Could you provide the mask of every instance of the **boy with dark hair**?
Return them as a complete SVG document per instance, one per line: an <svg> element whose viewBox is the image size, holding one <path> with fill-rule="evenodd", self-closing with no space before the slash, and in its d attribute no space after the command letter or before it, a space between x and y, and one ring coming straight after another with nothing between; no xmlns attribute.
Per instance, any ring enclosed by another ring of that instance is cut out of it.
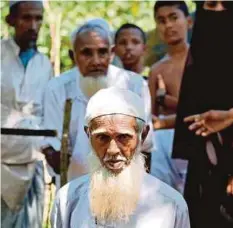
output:
<svg viewBox="0 0 233 228"><path fill-rule="evenodd" d="M115 45L114 50L116 54L121 60L125 69L141 74L142 73L144 69L143 58L145 51L146 36L144 32L141 28L134 24L126 23L121 26L117 31L115 35Z"/></svg>

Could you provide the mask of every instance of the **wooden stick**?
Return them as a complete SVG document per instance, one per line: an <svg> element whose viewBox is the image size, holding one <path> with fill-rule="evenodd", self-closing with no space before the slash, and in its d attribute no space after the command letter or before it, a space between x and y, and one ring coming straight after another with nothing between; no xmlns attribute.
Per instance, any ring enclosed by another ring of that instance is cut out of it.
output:
<svg viewBox="0 0 233 228"><path fill-rule="evenodd" d="M60 169L61 183L61 187L67 183L67 178L68 164L69 150L68 152L69 146L69 128L71 116L72 103L71 99L67 99L65 105L64 113L63 128L62 143L61 147L60 160Z"/></svg>

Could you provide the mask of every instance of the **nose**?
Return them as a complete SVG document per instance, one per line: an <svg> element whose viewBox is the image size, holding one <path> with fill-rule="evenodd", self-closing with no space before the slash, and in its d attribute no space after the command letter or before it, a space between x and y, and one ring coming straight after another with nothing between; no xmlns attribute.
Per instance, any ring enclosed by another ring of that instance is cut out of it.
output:
<svg viewBox="0 0 233 228"><path fill-rule="evenodd" d="M126 50L132 50L133 48L132 44L130 43L129 42L126 46Z"/></svg>
<svg viewBox="0 0 233 228"><path fill-rule="evenodd" d="M31 21L31 27L30 25L31 29L32 30L36 31L38 26L38 23L34 20Z"/></svg>
<svg viewBox="0 0 233 228"><path fill-rule="evenodd" d="M101 59L99 55L96 53L93 55L92 62L92 63L94 66L98 66L101 62Z"/></svg>
<svg viewBox="0 0 233 228"><path fill-rule="evenodd" d="M167 20L165 25L167 29L168 28L170 28L174 25L173 24L170 20Z"/></svg>
<svg viewBox="0 0 233 228"><path fill-rule="evenodd" d="M116 140L111 140L110 144L109 142L109 148L108 146L107 153L110 155L115 155L120 153L120 149L115 141Z"/></svg>

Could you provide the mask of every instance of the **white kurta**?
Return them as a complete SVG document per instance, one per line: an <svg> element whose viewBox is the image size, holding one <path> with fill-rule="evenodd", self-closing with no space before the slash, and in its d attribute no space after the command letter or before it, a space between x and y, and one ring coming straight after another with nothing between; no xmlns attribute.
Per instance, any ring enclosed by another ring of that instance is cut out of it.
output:
<svg viewBox="0 0 233 228"><path fill-rule="evenodd" d="M26 128L37 129L42 121L42 98L45 87L52 75L52 67L47 57L40 53L36 53L29 62L26 69L25 69L18 56L19 52L19 48L13 40L1 40L1 123L1 127L20 128ZM34 172L34 166L37 156L39 147L38 138L33 137L11 136L1 135L1 166L2 178L1 195L7 205L11 210L15 210L19 209L27 191Z"/></svg>
<svg viewBox="0 0 233 228"><path fill-rule="evenodd" d="M131 217L128 223L123 223L109 224L105 222L96 225L95 219L91 214L89 206L89 189L90 179L88 175L79 178L69 183L60 189L56 197L51 218L52 228L94 228L100 227L123 228L188 228L190 227L188 211L187 205L182 196L178 192L156 178L150 175L145 173L142 185L138 204L134 214Z"/></svg>
<svg viewBox="0 0 233 228"><path fill-rule="evenodd" d="M47 138L42 147L50 146L59 151L61 147L61 142L64 111L64 106L66 99L71 98L73 102L71 114L70 131L70 139L72 154L72 160L69 169L69 176L70 178L79 176L88 171L87 162L87 155L90 151L89 142L85 132L84 131L84 119L87 103L88 101L79 88L79 83L78 78L80 73L77 68L74 68L69 71L64 73L59 77L53 79L49 84L45 94L44 113L44 127L50 129L56 129L58 132L58 138ZM140 75L119 68L112 65L110 65L108 70L109 86L116 86L122 88L128 89L138 94L144 101L147 119L147 123L151 123L150 95L148 87L146 83ZM144 144L143 151L147 151L149 152L153 151L152 136L153 131L151 131Z"/></svg>

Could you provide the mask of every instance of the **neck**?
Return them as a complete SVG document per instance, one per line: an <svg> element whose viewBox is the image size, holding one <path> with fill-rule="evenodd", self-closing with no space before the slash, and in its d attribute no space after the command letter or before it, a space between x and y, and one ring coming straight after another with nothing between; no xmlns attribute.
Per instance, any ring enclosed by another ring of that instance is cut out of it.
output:
<svg viewBox="0 0 233 228"><path fill-rule="evenodd" d="M181 56L186 55L186 54L188 50L189 46L188 42L181 42L175 45L169 45L168 48L168 54L172 57Z"/></svg>
<svg viewBox="0 0 233 228"><path fill-rule="evenodd" d="M26 51L26 50L31 48L35 48L36 44L35 46L34 42L21 42L23 41L15 37L14 39L17 45L19 46L21 52L22 51Z"/></svg>
<svg viewBox="0 0 233 228"><path fill-rule="evenodd" d="M143 62L141 59L137 64L129 65L124 65L124 67L125 69L139 74L143 71L144 67Z"/></svg>

